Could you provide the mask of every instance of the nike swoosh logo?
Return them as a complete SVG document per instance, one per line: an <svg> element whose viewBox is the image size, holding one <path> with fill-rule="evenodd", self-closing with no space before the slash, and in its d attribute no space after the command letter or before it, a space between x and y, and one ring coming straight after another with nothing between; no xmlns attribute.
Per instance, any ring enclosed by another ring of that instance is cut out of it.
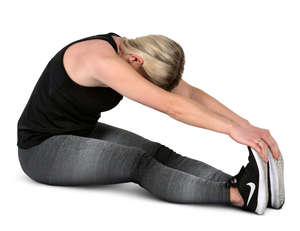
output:
<svg viewBox="0 0 300 231"><path fill-rule="evenodd" d="M250 187L250 191L247 203L247 207L252 197L255 190L256 186L254 183L250 182L246 184Z"/></svg>

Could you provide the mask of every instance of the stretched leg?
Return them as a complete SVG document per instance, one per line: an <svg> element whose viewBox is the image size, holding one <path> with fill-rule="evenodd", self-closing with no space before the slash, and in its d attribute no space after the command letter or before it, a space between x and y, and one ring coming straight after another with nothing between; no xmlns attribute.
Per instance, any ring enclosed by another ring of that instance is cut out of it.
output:
<svg viewBox="0 0 300 231"><path fill-rule="evenodd" d="M200 177L203 181L207 180L217 182L221 182L215 187L221 187L223 191L223 185L231 176L203 162L184 156L180 155L164 145L157 142L152 141L130 131L110 125L103 123L98 122L94 130L87 136L99 139L103 139L107 140L121 144L137 147L142 149L156 159L156 164L160 165L163 169L168 167L179 170L181 170L177 172L181 172L193 175L197 177ZM143 187L147 187L145 184L141 183ZM220 192L217 189L216 192ZM165 170L168 171L168 168Z"/></svg>
<svg viewBox="0 0 300 231"><path fill-rule="evenodd" d="M227 181L232 176L224 172L199 160L193 159L179 154L162 144L145 138L139 135L127 130L118 127L103 123L98 122L95 128L88 136L94 138L101 139L125 145L137 147L142 149L149 153L153 153L155 159L156 159L163 164L168 166L191 174L202 178L207 179L214 181L221 182Z"/></svg>
<svg viewBox="0 0 300 231"><path fill-rule="evenodd" d="M186 172L166 166L154 158L156 153L147 152L141 148L123 145L104 140L92 138L70 135L57 135L49 138L40 144L29 149L19 149L19 158L23 171L33 179L39 182L52 185L75 185L98 184L109 184L131 182L137 183L144 188L158 197L162 199L179 203L229 203L229 191L223 182L216 182L192 175Z"/></svg>

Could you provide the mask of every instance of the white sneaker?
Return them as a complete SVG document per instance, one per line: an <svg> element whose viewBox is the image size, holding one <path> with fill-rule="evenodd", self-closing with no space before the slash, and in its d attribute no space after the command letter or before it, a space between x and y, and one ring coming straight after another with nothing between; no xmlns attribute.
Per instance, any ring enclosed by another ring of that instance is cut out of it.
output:
<svg viewBox="0 0 300 231"><path fill-rule="evenodd" d="M281 154L278 160L277 160L273 157L271 152L269 148L268 149L268 160L269 158L268 167L268 171L269 191L269 196L268 207L276 209L281 209L285 201L285 197L284 178L284 163L282 155Z"/></svg>

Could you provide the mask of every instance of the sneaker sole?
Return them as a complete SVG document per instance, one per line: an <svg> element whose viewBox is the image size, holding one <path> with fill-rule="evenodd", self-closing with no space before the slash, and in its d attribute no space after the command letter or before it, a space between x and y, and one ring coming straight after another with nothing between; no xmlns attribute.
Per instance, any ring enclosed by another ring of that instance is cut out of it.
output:
<svg viewBox="0 0 300 231"><path fill-rule="evenodd" d="M276 160L272 155L270 149L268 149L269 167L269 173L270 189L271 193L270 198L271 207L277 209L281 209L285 201L284 177L284 163L282 155L281 154L278 160Z"/></svg>
<svg viewBox="0 0 300 231"><path fill-rule="evenodd" d="M251 149L251 150L256 161L258 167L259 173L259 184L257 200L257 206L255 210L256 213L261 215L262 214L263 214L267 206L269 197L268 190L268 170L267 163L265 163L256 151L252 148Z"/></svg>

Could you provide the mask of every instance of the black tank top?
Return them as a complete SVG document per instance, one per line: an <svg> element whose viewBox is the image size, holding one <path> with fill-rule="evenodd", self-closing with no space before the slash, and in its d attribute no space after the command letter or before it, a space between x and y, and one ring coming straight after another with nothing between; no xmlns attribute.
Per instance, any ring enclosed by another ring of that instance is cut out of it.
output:
<svg viewBox="0 0 300 231"><path fill-rule="evenodd" d="M17 128L17 146L21 148L26 149L39 144L46 139L54 135L65 134L71 134L83 136L88 134L93 128L101 116L101 112L107 111L115 107L121 100L123 96L113 89L108 87L87 87L79 85L69 77L64 68L62 60L65 50L71 45L77 42L92 39L100 39L105 40L110 43L117 53L117 46L111 35L121 37L117 34L110 32L111 33L95 35L83 38L70 43L57 52L53 58L49 61L37 82L25 107L18 121Z"/></svg>

